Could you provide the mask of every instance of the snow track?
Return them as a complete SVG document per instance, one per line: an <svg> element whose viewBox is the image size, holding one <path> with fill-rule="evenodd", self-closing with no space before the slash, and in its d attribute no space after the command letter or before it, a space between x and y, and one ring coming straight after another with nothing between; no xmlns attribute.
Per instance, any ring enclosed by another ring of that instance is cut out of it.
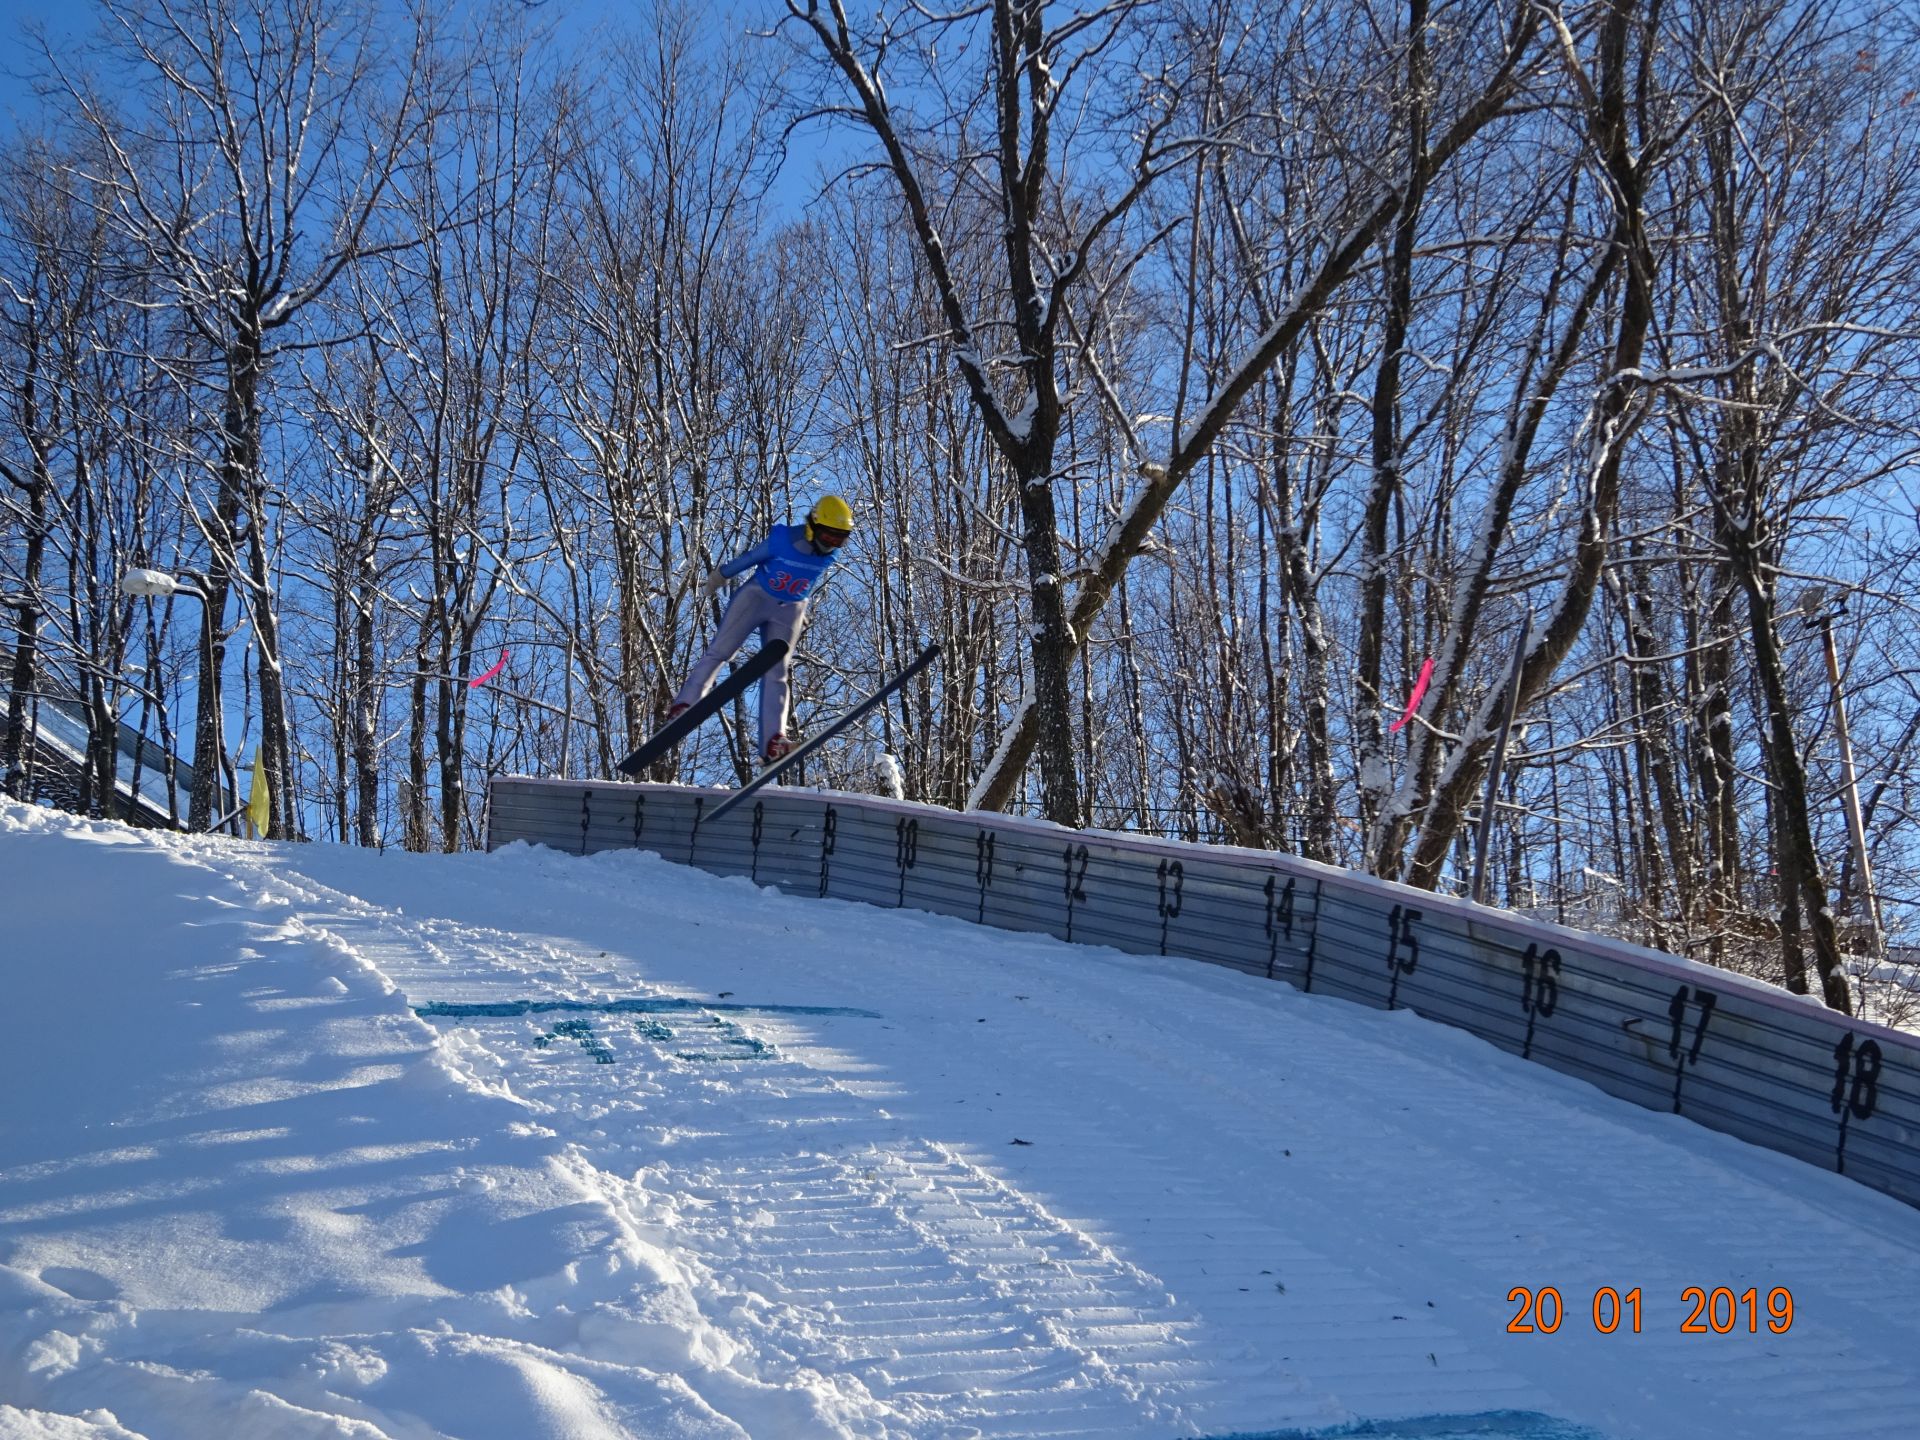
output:
<svg viewBox="0 0 1920 1440"><path fill-rule="evenodd" d="M666 1245L695 1273L706 1319L749 1340L756 1379L796 1387L830 1374L846 1406L832 1421L857 1434L1101 1437L1129 1433L1197 1433L1241 1413L1327 1423L1350 1413L1240 1344L1227 1344L1159 1281L993 1175L990 1163L916 1137L882 1107L789 1051L809 1048L806 1033L774 1011L748 1026L699 1009L640 1021L616 1013L575 1025L556 1041L552 1015L432 1017L457 1032L453 1047L477 1085L505 1089L543 1117L592 1117L593 1145L575 1149L570 1173L650 1243ZM443 980L451 956L469 956L461 992L508 1002L536 975L549 998L589 1005L604 995L599 958L434 919L347 929L355 953L369 965ZM1193 1256L1231 1266L1237 1237L1207 1240ZM624 1180L606 1159L659 1154ZM1121 1163L1138 1178L1149 1169L1138 1154ZM712 1036L725 1027L745 1035L715 1046ZM683 1148L703 1153L701 1160L671 1159ZM1107 1153L1095 1168L1109 1175L1116 1157ZM727 1066L725 1084L702 1070Z"/></svg>
<svg viewBox="0 0 1920 1440"><path fill-rule="evenodd" d="M1410 1015L1373 1012L1181 960L1121 956L917 914L786 898L626 852L578 859L517 847L492 856L406 857L324 848L139 840L14 809L0 811L0 858L30 853L50 877L97 864L197 929L131 1003L204 1006L205 1050L137 1053L156 1031L128 1024L126 1065L196 1077L167 1091L179 1123L162 1134L129 1110L72 1148L44 1138L0 1154L0 1374L0 1433L416 1437L1153 1437L1327 1431L1366 1416L1386 1435L1457 1433L1423 1416L1474 1416L1486 1435L1905 1437L1920 1406L1910 1294L1920 1281L1920 1216L1883 1196L1668 1117L1645 1113ZM1792 1290L1797 1310L1789 1332L1681 1335L1687 1286ZM1509 1334L1513 1287L1558 1287L1567 1313L1558 1334ZM1643 1333L1596 1334L1589 1300L1603 1286L1643 1292ZM156 1156L133 1238L104 1219L134 1203L111 1159L132 1144ZM111 949L150 918L70 908L62 919ZM174 1247L166 1276L140 1270L153 1238L196 1226L225 1238ZM284 1283L215 1284L234 1256L268 1274L318 1253Z"/></svg>

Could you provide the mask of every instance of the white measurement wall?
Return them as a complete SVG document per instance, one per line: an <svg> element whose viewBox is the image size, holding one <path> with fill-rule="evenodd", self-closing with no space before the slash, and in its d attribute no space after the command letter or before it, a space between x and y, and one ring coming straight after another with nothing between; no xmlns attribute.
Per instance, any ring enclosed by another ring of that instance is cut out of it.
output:
<svg viewBox="0 0 1920 1440"><path fill-rule="evenodd" d="M489 786L488 848L523 840L577 853L638 846L718 874L743 875L786 892L931 911L993 926L1130 951L1188 956L1376 1007L1410 1009L1648 1108L1670 1111L1920 1205L1920 1040L1883 1027L1852 1020L1738 975L1636 947L1270 852L1071 831L1035 821L813 791L773 790L712 824L701 817L728 792L672 786L494 777Z"/></svg>

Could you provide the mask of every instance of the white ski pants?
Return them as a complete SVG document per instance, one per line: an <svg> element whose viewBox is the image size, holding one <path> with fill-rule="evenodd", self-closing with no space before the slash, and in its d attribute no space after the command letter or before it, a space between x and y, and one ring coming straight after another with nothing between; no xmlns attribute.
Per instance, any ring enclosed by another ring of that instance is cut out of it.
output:
<svg viewBox="0 0 1920 1440"><path fill-rule="evenodd" d="M759 680L759 742L762 755L770 738L785 731L788 703L788 670L807 607L807 601L785 602L775 599L751 580L733 593L713 638L696 661L672 703L690 705L710 690L720 664L735 655L756 631L763 645L775 638L786 641L789 653Z"/></svg>

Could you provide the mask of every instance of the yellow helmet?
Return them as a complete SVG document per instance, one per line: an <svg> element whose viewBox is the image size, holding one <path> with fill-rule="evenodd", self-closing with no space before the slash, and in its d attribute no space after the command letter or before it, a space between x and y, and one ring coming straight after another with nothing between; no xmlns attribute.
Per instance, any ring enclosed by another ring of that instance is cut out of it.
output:
<svg viewBox="0 0 1920 1440"><path fill-rule="evenodd" d="M827 494L818 500L808 515L805 526L805 536L811 542L823 541L836 547L846 539L854 524L853 512L847 502L837 495Z"/></svg>

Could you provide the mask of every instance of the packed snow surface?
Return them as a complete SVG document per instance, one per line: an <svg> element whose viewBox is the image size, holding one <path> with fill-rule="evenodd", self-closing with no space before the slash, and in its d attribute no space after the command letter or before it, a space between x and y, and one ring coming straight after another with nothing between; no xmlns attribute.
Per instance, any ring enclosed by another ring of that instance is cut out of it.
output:
<svg viewBox="0 0 1920 1440"><path fill-rule="evenodd" d="M426 856L163 836L0 804L6 1035L0 1050L0 1436L187 1440L902 1437L1329 1435L1861 1439L1920 1435L1920 1213L1837 1177L1603 1095L1409 1014L1374 1012L1179 958L1132 957L910 913L788 897L628 851L582 859L518 845L492 855ZM1690 1287L1757 1293L1727 1333L1683 1333ZM1556 1332L1512 1333L1517 1289L1553 1286L1564 1303ZM1640 1291L1641 1332L1596 1330L1592 1298ZM1766 1303L1791 1291L1791 1327L1773 1334Z"/></svg>

